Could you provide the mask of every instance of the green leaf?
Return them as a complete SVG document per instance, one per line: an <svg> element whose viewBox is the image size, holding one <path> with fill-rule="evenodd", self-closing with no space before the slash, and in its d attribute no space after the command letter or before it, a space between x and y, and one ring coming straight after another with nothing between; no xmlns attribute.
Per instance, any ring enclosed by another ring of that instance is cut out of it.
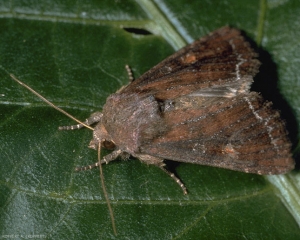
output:
<svg viewBox="0 0 300 240"><path fill-rule="evenodd" d="M191 164L179 164L175 171L188 188L189 194L185 197L177 184L158 168L145 165L134 159L115 161L103 167L106 186L114 213L118 235L114 236L111 225L111 221L101 187L98 169L75 174L74 167L91 164L97 160L97 152L87 148L93 133L88 129L66 132L58 130L58 126L74 124L70 119L48 106L34 95L18 85L8 75L12 73L55 104L82 120L95 111L101 111L106 98L128 82L128 77L124 66L129 63L136 78L182 46L226 24L242 29L253 40L260 46L263 66L254 86L276 105L282 112L287 124L295 149L299 147L299 79L300 2L296 0L226 1L140 0L136 1L21 1L1 1L0 6L0 129L1 166L0 173L0 229L2 238L95 239L292 239L300 239L299 174L295 169L290 175L266 177Z"/></svg>

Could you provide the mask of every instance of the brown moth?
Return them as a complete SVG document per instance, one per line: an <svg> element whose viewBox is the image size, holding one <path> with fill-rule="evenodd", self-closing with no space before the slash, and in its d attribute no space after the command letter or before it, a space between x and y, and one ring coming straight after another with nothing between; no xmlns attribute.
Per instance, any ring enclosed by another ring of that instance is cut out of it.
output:
<svg viewBox="0 0 300 240"><path fill-rule="evenodd" d="M114 151L102 158L101 163L107 163L114 160L119 156L130 155L137 158L147 164L154 164L170 175L181 187L186 194L186 189L179 179L165 168L164 159L224 168L248 173L265 174L285 174L294 168L294 161L291 155L291 145L288 139L283 121L280 118L279 113L271 108L271 102L265 102L258 93L249 91L254 76L258 71L260 63L256 58L257 54L253 51L237 29L223 27L181 49L148 71L138 78L108 97L102 112L97 112L91 115L83 124L62 127L58 129L78 129L86 125L97 124L93 130L93 138L89 144L89 148L98 149L99 144ZM80 170L90 169L101 164L98 162L92 165L75 169Z"/></svg>
<svg viewBox="0 0 300 240"><path fill-rule="evenodd" d="M119 156L126 157L130 155L147 164L155 165L171 176L180 186L186 195L186 188L179 178L166 169L165 159L181 162L213 166L249 173L264 174L281 174L286 173L293 169L295 164L291 154L291 145L288 139L284 124L279 115L278 111L272 109L271 102L266 102L258 93L249 91L254 76L257 72L260 64L256 54L242 36L238 30L228 27L223 27L185 47L173 54L138 78L108 97L102 112L93 113L84 123L72 126L59 127L62 129L78 129L84 126L93 129L93 137L88 147L98 150L102 147L114 150L100 160L100 155L97 163L86 167L77 168L76 171L89 169L114 160ZM92 124L96 124L95 128L88 127Z"/></svg>
<svg viewBox="0 0 300 240"><path fill-rule="evenodd" d="M291 145L287 137L284 123L280 118L279 113L271 108L271 102L265 102L258 93L249 91L254 76L257 72L260 64L250 46L236 29L224 27L183 48L154 67L137 79L108 97L101 113L95 113L84 123L89 125L97 122L89 148L97 149L99 143L108 148L115 148L112 153L102 158L101 163L107 163L115 159L120 155L125 154L135 157L147 164L154 164L170 175L181 187L184 193L188 192L181 181L165 168L164 159L183 162L219 167L248 173L265 174L285 174L294 168L294 161L291 155ZM96 163L83 169L91 168L100 164Z"/></svg>

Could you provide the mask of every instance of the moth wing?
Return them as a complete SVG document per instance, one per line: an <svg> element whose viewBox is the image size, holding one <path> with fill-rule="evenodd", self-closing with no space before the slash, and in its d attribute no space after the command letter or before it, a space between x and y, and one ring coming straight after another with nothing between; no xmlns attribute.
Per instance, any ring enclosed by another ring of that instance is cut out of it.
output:
<svg viewBox="0 0 300 240"><path fill-rule="evenodd" d="M185 47L175 53L148 71L139 78L120 90L121 93L130 93L134 92L146 95L152 95L159 100L173 99L185 95L191 94L194 96L214 96L233 97L239 94L248 92L254 76L257 72L259 67L259 61L255 59L256 55L237 29L227 27L223 27Z"/></svg>
<svg viewBox="0 0 300 240"><path fill-rule="evenodd" d="M145 154L171 160L218 167L239 171L261 174L280 174L285 173L294 168L294 163L290 151L290 144L286 136L285 127L279 116L279 113L271 108L271 103L265 102L258 93L252 92L248 94L241 94L235 98L214 97L214 98L185 96L177 99L162 109L162 117L165 127L163 131L153 139L142 142L140 147L140 151Z"/></svg>

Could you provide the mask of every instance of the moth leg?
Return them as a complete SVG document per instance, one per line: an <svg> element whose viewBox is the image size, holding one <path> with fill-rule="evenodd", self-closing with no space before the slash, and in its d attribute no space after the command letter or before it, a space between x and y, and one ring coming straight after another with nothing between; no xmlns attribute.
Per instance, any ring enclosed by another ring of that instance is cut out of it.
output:
<svg viewBox="0 0 300 240"><path fill-rule="evenodd" d="M101 112L96 112L92 114L90 114L92 115L83 122L83 123L90 126L91 125L100 121L103 115ZM61 126L60 125L59 130L72 130L79 129L85 126L81 124L76 124L78 125L65 126Z"/></svg>
<svg viewBox="0 0 300 240"><path fill-rule="evenodd" d="M187 190L185 186L178 177L175 176L174 173L173 173L168 170L163 166L159 166L160 168L161 169L166 173L180 186L183 191L183 192L186 196L187 193Z"/></svg>
<svg viewBox="0 0 300 240"><path fill-rule="evenodd" d="M125 65L126 70L128 75L128 77L131 83L132 81L133 83L134 79L133 75L132 70L129 66L130 65Z"/></svg>
<svg viewBox="0 0 300 240"><path fill-rule="evenodd" d="M152 164L158 167L166 173L180 186L183 191L184 194L187 194L187 190L185 186L179 178L175 176L175 174L166 169L166 164L162 161L165 159L155 157L148 155L136 155L136 157L140 159L143 162L147 164Z"/></svg>
<svg viewBox="0 0 300 240"><path fill-rule="evenodd" d="M112 161L116 159L122 152L122 150L117 150L103 157L100 161L101 162L97 162L93 164L86 166L79 167L75 168L75 171L83 171L91 169L97 167L101 164L107 163L105 164L107 164Z"/></svg>

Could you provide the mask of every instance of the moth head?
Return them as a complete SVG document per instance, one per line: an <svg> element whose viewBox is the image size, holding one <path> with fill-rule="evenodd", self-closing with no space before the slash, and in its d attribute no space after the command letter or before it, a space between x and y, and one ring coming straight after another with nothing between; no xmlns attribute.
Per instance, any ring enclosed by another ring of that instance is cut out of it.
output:
<svg viewBox="0 0 300 240"><path fill-rule="evenodd" d="M100 144L101 142L101 146L109 150L111 150L115 149L116 145L112 138L104 126L101 121L96 125L96 126L93 131L93 138L90 142L89 147L90 148L97 150L99 142Z"/></svg>

